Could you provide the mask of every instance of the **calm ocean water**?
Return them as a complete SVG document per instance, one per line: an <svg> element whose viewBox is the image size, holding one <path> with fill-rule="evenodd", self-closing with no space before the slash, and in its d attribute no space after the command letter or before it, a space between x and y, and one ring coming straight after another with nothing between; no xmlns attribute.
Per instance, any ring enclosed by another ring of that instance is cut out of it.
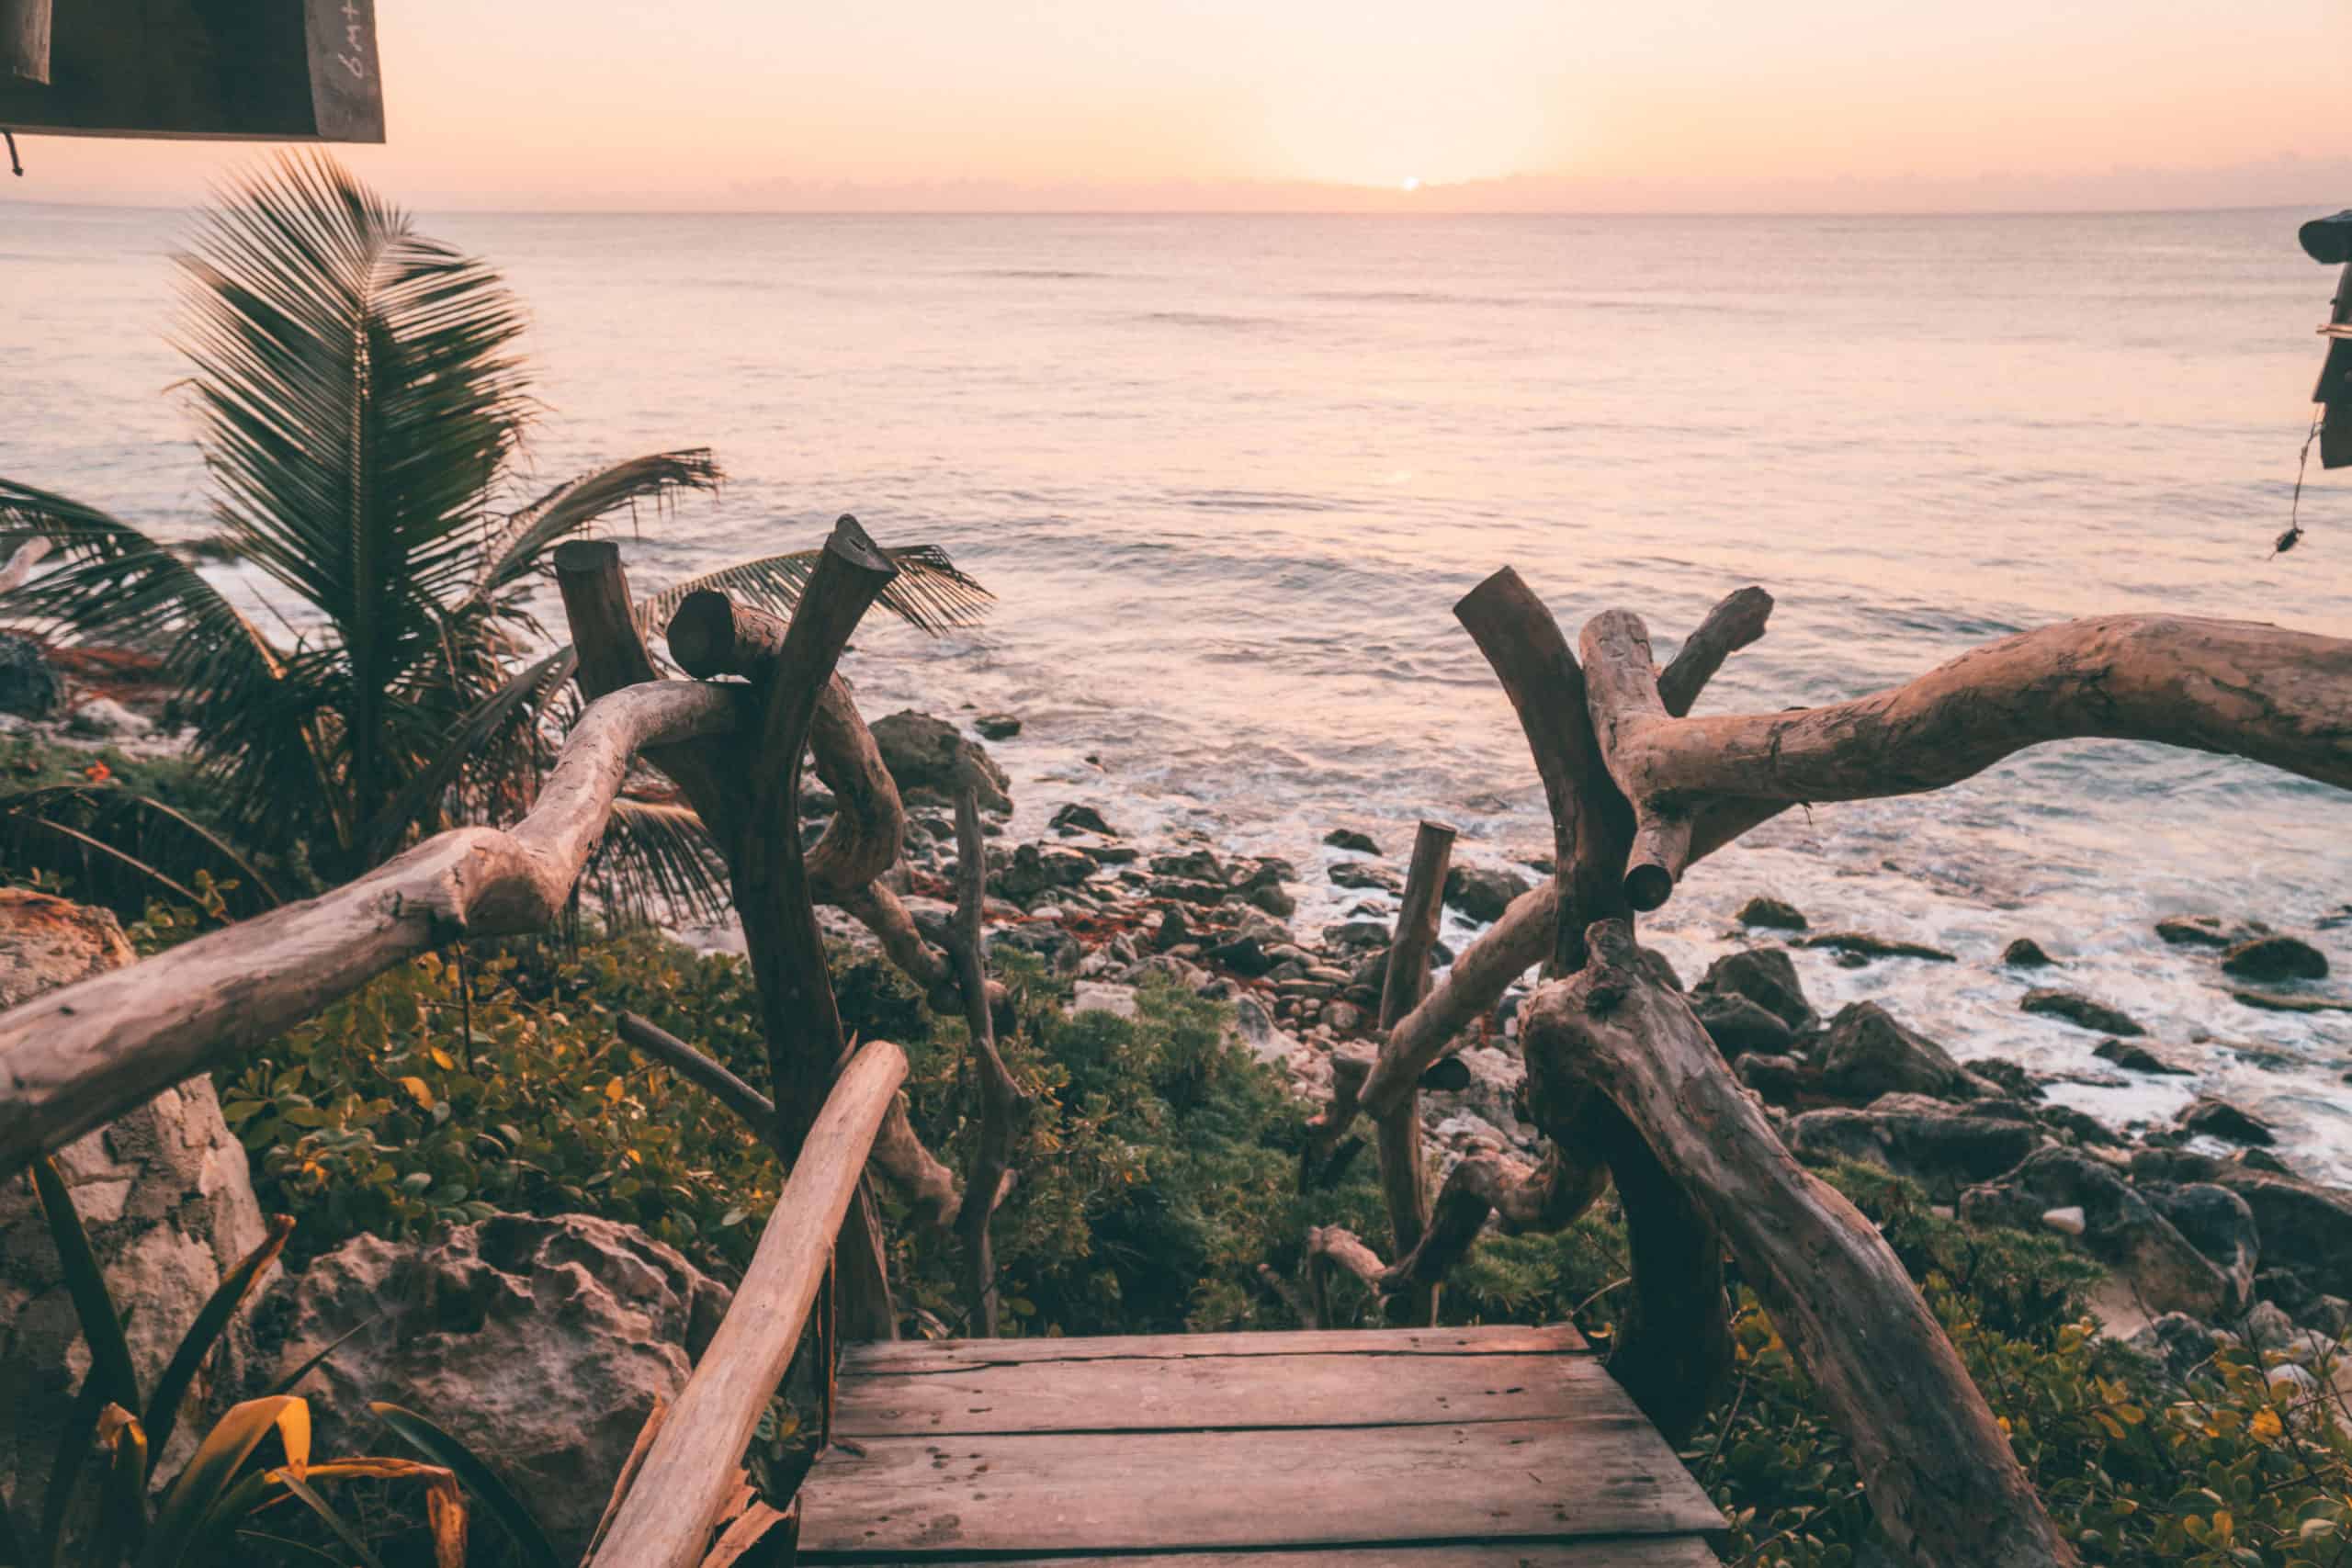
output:
<svg viewBox="0 0 2352 1568"><path fill-rule="evenodd" d="M1065 799L1100 804L1118 825L1292 856L1312 893L1303 920L1337 909L1318 839L1333 824L1363 825L1400 853L1419 814L1460 824L1464 859L1503 861L1547 844L1536 777L1505 702L1449 611L1489 570L1513 563L1574 631L1601 607L1638 609L1664 654L1723 592L1758 581L1779 599L1770 634L1717 679L1709 705L1758 709L1835 700L1901 681L1983 639L2083 613L2165 608L2352 634L2352 491L2332 475L2305 492L2303 549L2277 560L2331 277L2295 249L2292 211L2182 215L1937 219L879 218L447 215L428 226L502 264L533 308L547 414L533 453L541 479L661 446L712 445L733 477L727 494L643 523L630 570L647 587L731 558L815 542L834 513L854 510L885 542L939 542L1001 595L986 632L932 643L899 629L866 637L852 667L870 709L1013 710L1027 728L996 751L1014 775L1025 830ZM2307 931L2352 896L2352 797L2227 760L2102 742L2042 749L1939 795L1799 813L1702 867L1650 931L1687 973L1728 944L1731 909L1770 889L1832 925L1942 944L1966 962L1842 969L1800 955L1817 1002L1874 996L1956 1050L2097 1077L2096 1037L2017 1011L2025 982L1992 963L2010 936L2031 934L2066 961L2054 981L2126 1007L2199 1079L2062 1087L2061 1097L2111 1119L2167 1115L2197 1088L2224 1091L2286 1125L2299 1163L2352 1177L2352 1016L2284 1017L2230 1001L2208 957L2165 949L2149 931L2161 913L2213 911ZM165 347L176 214L0 205L0 471L189 535L205 531L203 481ZM2350 972L2352 929L2316 938Z"/></svg>

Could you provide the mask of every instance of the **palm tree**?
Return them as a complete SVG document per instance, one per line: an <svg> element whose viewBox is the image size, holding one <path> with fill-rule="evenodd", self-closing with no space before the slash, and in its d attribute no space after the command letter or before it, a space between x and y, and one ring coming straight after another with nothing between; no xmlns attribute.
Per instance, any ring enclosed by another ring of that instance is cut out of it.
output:
<svg viewBox="0 0 2352 1568"><path fill-rule="evenodd" d="M517 341L526 324L522 306L490 265L415 231L411 220L325 157L288 158L232 185L205 217L184 269L184 354L222 542L298 606L274 637L165 543L134 525L60 495L0 478L0 547L45 538L60 564L0 596L0 606L65 635L157 641L232 838L273 855L305 854L322 876L346 878L450 821L508 819L526 804L567 690L569 649L525 660L548 641L529 605L555 544L641 503L662 511L681 491L716 491L722 474L707 449L642 455L558 485L515 509L500 511L536 409ZM605 861L624 891L702 897L713 892L707 842L678 810L632 801L618 811ZM933 548L895 551L903 570L884 604L927 630L975 620L989 596ZM815 554L807 550L742 563L673 588L640 607L651 625L693 587L716 585L788 615ZM56 811L0 811L0 840L38 854ZM103 829L72 846L85 859Z"/></svg>

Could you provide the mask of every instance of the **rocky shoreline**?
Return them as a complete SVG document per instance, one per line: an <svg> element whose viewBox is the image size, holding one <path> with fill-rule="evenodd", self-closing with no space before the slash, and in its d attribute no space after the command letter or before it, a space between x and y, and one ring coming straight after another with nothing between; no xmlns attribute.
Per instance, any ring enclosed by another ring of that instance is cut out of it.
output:
<svg viewBox="0 0 2352 1568"><path fill-rule="evenodd" d="M2224 1099L2199 1095L2171 1120L2116 1128L2050 1097L2063 1078L1991 1056L1965 1057L1917 1032L1879 1001L1853 1001L1825 1018L1807 997L1792 953L1826 951L1841 968L1894 960L1962 963L1952 953L1857 931L1818 931L1788 901L1758 894L1738 911L1744 942L1692 979L1677 976L1710 1035L1792 1148L1803 1156L1871 1163L1915 1179L1964 1220L2056 1234L2108 1269L2112 1285L2095 1303L2109 1331L2183 1373L2229 1334L2286 1355L2276 1374L2293 1380L2352 1328L2352 1191L2298 1179L2265 1120ZM910 808L906 860L893 874L917 920L935 940L945 922L955 853L946 800L959 756L974 757L998 786L987 914L992 943L1025 951L1073 982L1077 1008L1132 1009L1132 988L1156 977L1233 1006L1238 1039L1312 1103L1329 1094L1333 1053L1372 1043L1404 867L1359 829L1332 829L1324 875L1355 897L1338 919L1299 929L1300 869L1283 858L1226 853L1208 842L1139 843L1099 807L1057 802L1042 836L1015 841L1006 829L1006 774L951 720L908 711L876 721L872 729ZM1534 1153L1539 1137L1524 1114L1515 1015L1530 981L1523 976L1423 1082L1424 1129L1442 1170L1476 1153ZM2170 945L2209 951L2220 980L2239 998L2290 1012L2346 1006L2307 984L2329 977L2326 955L2301 936L2200 915L2163 919L2154 934ZM2000 954L1999 964L2029 982L2020 1010L2096 1037L2100 1082L2184 1074L2126 1011L2052 982L2064 972L2034 937L2019 935ZM1535 861L1523 868L1459 866L1448 876L1444 902L1460 921L1489 922L1549 868ZM972 728L1000 741L1018 735L1018 719L993 715Z"/></svg>

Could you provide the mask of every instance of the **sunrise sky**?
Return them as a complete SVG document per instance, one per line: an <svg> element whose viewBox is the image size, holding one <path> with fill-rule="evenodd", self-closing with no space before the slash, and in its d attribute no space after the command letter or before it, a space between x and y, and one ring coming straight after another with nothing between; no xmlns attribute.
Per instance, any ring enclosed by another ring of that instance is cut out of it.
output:
<svg viewBox="0 0 2352 1568"><path fill-rule="evenodd" d="M1631 210L1942 209L2352 202L2352 113L2346 110L2352 0L1780 0L1769 6L1720 0L906 0L852 6L751 0L379 0L390 144L353 154L356 165L416 207L759 209L1317 209ZM249 148L25 137L26 180L0 179L0 198L184 203Z"/></svg>

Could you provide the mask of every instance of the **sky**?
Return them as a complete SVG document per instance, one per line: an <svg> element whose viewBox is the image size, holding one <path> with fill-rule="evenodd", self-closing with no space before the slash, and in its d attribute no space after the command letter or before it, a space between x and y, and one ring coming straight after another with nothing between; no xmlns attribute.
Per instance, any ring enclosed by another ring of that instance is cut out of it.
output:
<svg viewBox="0 0 2352 1568"><path fill-rule="evenodd" d="M430 208L786 209L1182 209L1693 211L2040 209L2352 203L2352 0L898 0L865 6L789 0L378 0L389 144L349 152L354 166L409 205ZM249 146L21 137L27 178L0 181L3 198L185 204L253 152Z"/></svg>

